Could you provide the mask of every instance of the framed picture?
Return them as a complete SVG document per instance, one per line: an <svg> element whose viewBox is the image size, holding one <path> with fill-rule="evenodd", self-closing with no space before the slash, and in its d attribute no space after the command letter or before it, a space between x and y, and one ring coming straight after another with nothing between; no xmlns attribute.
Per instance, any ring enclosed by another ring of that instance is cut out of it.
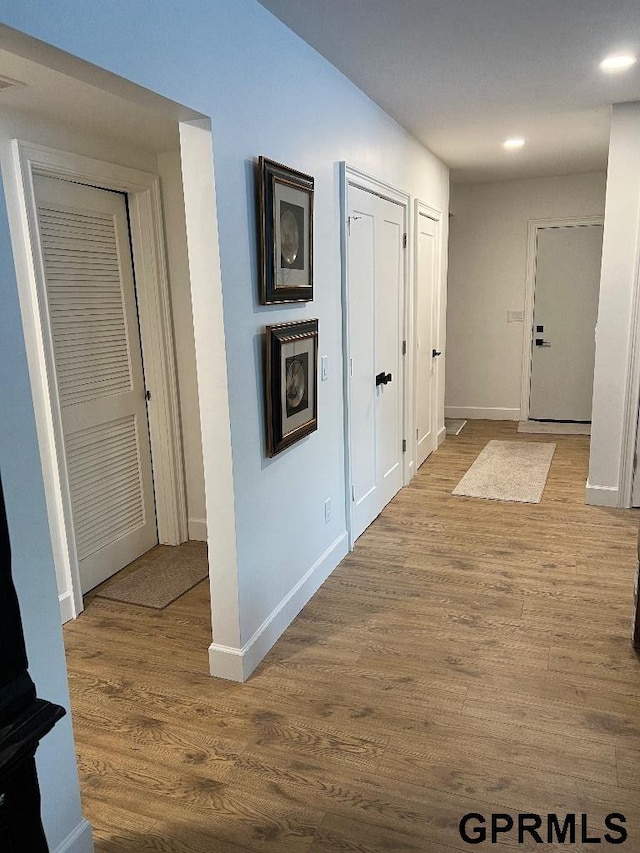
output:
<svg viewBox="0 0 640 853"><path fill-rule="evenodd" d="M313 300L313 222L314 178L260 156L259 169L261 280L261 304L289 302L304 302Z"/></svg>
<svg viewBox="0 0 640 853"><path fill-rule="evenodd" d="M274 325L266 327L266 404L267 442L269 455L273 456L317 429L317 379L318 347L318 319Z"/></svg>

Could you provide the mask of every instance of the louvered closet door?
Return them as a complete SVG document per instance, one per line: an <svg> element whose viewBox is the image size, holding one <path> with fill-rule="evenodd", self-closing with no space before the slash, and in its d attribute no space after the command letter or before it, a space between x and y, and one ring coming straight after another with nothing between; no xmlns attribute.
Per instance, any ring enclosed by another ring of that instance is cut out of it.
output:
<svg viewBox="0 0 640 853"><path fill-rule="evenodd" d="M62 180L37 176L34 184L58 394L62 412L66 466L71 495L73 524L83 594L157 544L157 536L145 391L125 196Z"/></svg>

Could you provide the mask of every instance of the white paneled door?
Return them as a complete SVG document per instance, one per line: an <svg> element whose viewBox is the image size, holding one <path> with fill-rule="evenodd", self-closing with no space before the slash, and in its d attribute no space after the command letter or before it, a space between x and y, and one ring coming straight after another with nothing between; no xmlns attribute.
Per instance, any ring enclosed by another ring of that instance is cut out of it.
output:
<svg viewBox="0 0 640 853"><path fill-rule="evenodd" d="M348 194L348 305L350 433L352 520L352 535L354 540L365 530L403 485L403 448L404 371L402 349L402 334L404 319L404 207L358 188L349 185Z"/></svg>
<svg viewBox="0 0 640 853"><path fill-rule="evenodd" d="M54 178L35 175L34 186L57 390L61 412L66 474L69 484L74 537L83 594L158 543L146 402L126 199L124 195Z"/></svg>
<svg viewBox="0 0 640 853"><path fill-rule="evenodd" d="M598 307L603 230L602 225L583 225L539 228L537 234L535 290L529 418L535 420L591 422L595 350L595 331Z"/></svg>
<svg viewBox="0 0 640 853"><path fill-rule="evenodd" d="M435 349L434 304L436 273L436 244L438 223L424 214L418 214L417 221L416 312L416 398L417 468L421 465L436 447L436 429L434 421L435 365L440 353Z"/></svg>

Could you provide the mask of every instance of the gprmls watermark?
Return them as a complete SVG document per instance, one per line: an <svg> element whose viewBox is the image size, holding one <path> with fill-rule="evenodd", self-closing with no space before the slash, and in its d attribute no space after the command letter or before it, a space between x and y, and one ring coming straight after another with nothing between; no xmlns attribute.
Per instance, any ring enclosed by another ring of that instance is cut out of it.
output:
<svg viewBox="0 0 640 853"><path fill-rule="evenodd" d="M480 844L484 842L497 843L498 839L511 833L512 840L522 845L527 837L538 843L596 844L605 843L619 845L627 840L627 832L624 826L626 822L625 816L619 813L610 813L604 819L603 832L596 834L587 814L543 815L532 813L520 813L513 816L507 813L497 813L486 816L478 813L468 813L460 820L459 830L462 840L469 844Z"/></svg>

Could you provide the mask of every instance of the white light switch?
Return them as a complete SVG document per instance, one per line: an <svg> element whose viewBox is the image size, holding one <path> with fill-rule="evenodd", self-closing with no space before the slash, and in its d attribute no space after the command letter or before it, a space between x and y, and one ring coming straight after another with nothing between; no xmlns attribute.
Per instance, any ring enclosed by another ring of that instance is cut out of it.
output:
<svg viewBox="0 0 640 853"><path fill-rule="evenodd" d="M523 310L507 310L507 322L511 323L516 322L523 322L524 318L524 314Z"/></svg>
<svg viewBox="0 0 640 853"><path fill-rule="evenodd" d="M321 381L326 381L328 378L328 356L324 355L325 356L321 356L320 363L321 369L320 374L321 372Z"/></svg>

